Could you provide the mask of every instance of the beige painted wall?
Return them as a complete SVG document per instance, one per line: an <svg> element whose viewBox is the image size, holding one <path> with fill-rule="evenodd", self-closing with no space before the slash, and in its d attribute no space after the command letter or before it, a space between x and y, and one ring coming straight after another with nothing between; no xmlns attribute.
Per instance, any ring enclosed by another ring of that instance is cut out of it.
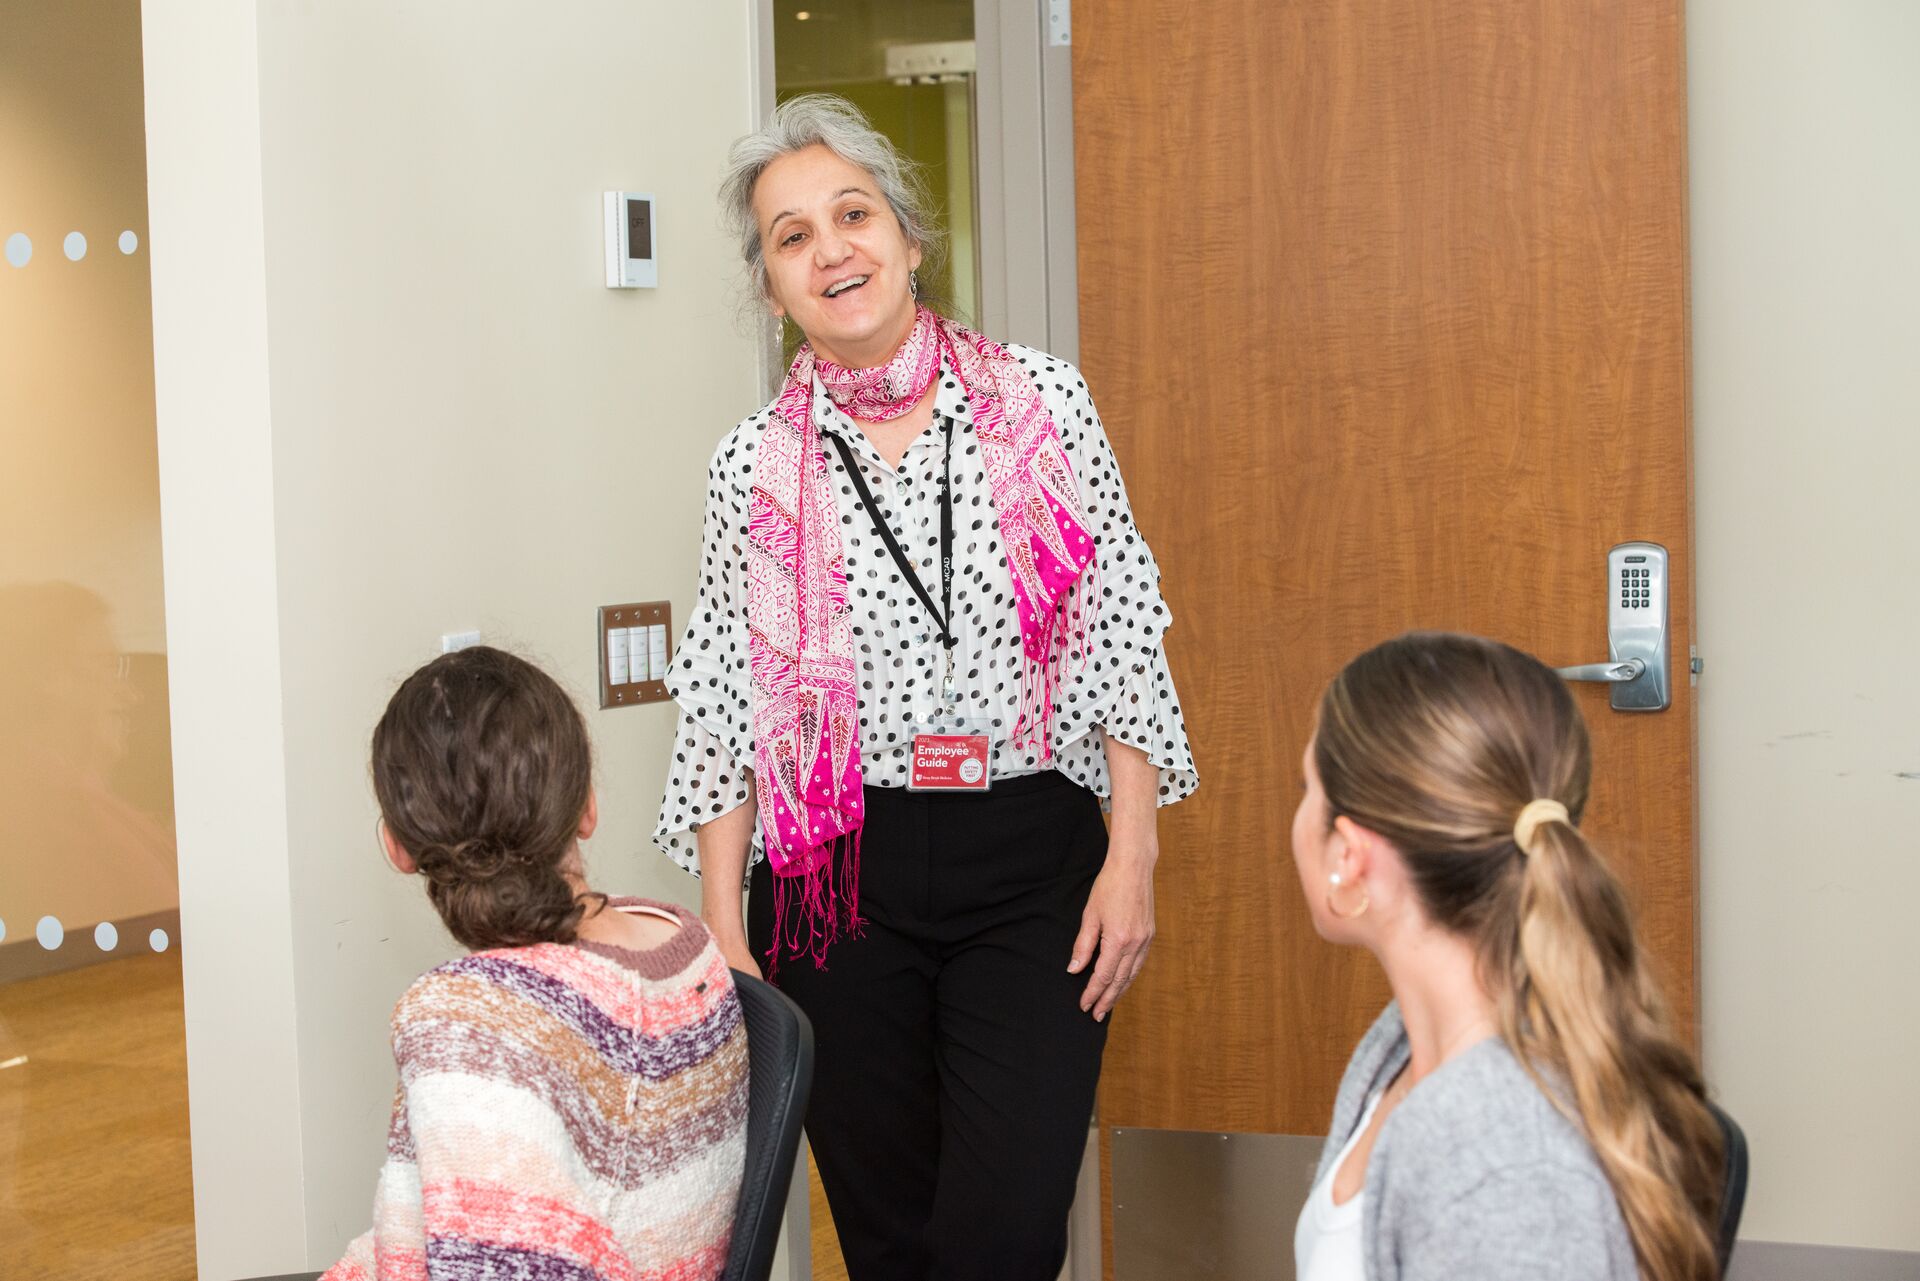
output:
<svg viewBox="0 0 1920 1281"><path fill-rule="evenodd" d="M175 699L198 714L175 733L188 909L205 916L187 989L203 1275L213 1278L326 1264L367 1223L393 1081L385 1024L392 1002L417 972L457 952L415 885L387 871L374 844L366 739L391 689L451 632L471 628L539 660L588 704L594 695L594 607L622 600L671 598L677 627L692 601L705 464L719 435L759 402L755 338L738 317L737 258L719 230L713 195L727 142L748 127L753 109L748 5L587 0L559 8L427 5L351 0L225 0L148 9L156 239L169 228L212 261L156 260L156 317L173 342L162 347L160 412L170 573L177 559L194 591L224 558L246 574L226 592L168 602L176 642L202 659ZM591 714L604 819L587 859L603 887L693 901L697 888L647 842L663 778L672 715L665 705ZM612 292L603 286L599 195L612 187L657 195L661 288ZM224 1122L245 1108L295 1157L250 1180L231 1172L268 1155ZM195 233L204 178L253 212L213 211L234 224L215 237ZM267 1032L235 1028L223 1005L260 985L273 1016ZM235 1101L257 1053L276 1077L270 1103ZM238 488L249 497L228 546L207 506ZM234 386L208 382L204 364L229 343ZM234 928L231 917L256 912L254 868L267 899L262 929ZM230 628L248 647L232 682L213 659L234 656ZM233 133L213 152L185 136L195 126ZM196 321L225 327L214 341L192 335ZM231 309L244 309L250 339L235 334ZM250 737L259 759L233 760Z"/></svg>
<svg viewBox="0 0 1920 1281"><path fill-rule="evenodd" d="M1708 1075L1749 1133L1755 1161L1743 1235L1756 1239L1920 1250L1920 1108L1912 1089L1920 1053L1920 936L1911 919L1920 896L1920 592L1920 378L1914 374L1920 338L1920 100L1920 8L1904 0L1695 0L1688 8L1697 530L1699 555L1703 1013Z"/></svg>

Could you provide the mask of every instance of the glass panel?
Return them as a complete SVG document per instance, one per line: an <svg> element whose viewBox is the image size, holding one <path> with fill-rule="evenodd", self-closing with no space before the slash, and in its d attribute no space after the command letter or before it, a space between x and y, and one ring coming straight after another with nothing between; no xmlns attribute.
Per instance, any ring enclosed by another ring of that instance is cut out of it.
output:
<svg viewBox="0 0 1920 1281"><path fill-rule="evenodd" d="M195 1271L161 565L146 207L139 0L11 0L0 23L0 552L0 1236L0 1274L39 1278L193 1278Z"/></svg>
<svg viewBox="0 0 1920 1281"><path fill-rule="evenodd" d="M920 167L936 202L939 222L949 237L946 260L920 273L924 297L967 323L977 325L980 307L976 227L975 76L972 69L973 0L777 0L775 7L775 71L777 98L782 101L807 92L831 92L847 98ZM799 336L790 325L783 327L787 358L798 345Z"/></svg>

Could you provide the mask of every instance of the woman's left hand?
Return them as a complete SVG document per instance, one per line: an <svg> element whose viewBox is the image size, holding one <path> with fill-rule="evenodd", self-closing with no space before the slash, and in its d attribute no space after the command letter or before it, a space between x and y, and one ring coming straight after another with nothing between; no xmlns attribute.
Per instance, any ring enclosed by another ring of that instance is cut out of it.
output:
<svg viewBox="0 0 1920 1281"><path fill-rule="evenodd" d="M1091 890L1068 968L1069 973L1080 973L1098 953L1091 978L1080 1001L1082 1010L1090 1010L1097 1022L1103 1020L1143 967L1154 933L1153 874L1158 855L1157 835L1150 827L1143 831L1129 831L1117 825L1111 835L1106 861Z"/></svg>

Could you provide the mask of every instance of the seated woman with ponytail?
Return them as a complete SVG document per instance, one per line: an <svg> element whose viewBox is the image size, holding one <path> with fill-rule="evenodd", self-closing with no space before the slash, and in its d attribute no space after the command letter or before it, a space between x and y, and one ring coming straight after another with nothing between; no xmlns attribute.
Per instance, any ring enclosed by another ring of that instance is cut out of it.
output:
<svg viewBox="0 0 1920 1281"><path fill-rule="evenodd" d="M1293 822L1292 849L1316 930L1329 941L1368 948L1382 963L1395 998L1360 1044L1344 1076L1316 1183L1295 1230L1300 1281L1436 1281L1441 1278L1693 1281L1716 1276L1712 1231L1722 1179L1722 1142L1695 1063L1669 1018L1637 942L1622 888L1577 827L1588 793L1590 758L1586 729L1562 680L1538 661L1505 645L1463 636L1414 633L1358 656L1327 689L1303 764L1305 793Z"/></svg>
<svg viewBox="0 0 1920 1281"><path fill-rule="evenodd" d="M399 1078L370 1232L355 1240L324 1281L491 1277L597 1279L667 1277L690 1281L722 1275L744 1166L748 1084L746 1034L730 969L697 915L671 905L603 896L588 889L579 846L597 826L588 735L578 710L553 680L527 662L495 649L476 647L441 656L414 673L393 696L373 736L373 779L386 855L399 871L419 875L449 932L473 953L433 969L410 986L391 1015L392 1042Z"/></svg>

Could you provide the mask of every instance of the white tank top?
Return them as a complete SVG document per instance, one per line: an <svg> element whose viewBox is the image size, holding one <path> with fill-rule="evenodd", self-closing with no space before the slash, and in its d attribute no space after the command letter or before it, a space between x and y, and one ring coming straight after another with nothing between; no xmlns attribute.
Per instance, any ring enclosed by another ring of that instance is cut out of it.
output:
<svg viewBox="0 0 1920 1281"><path fill-rule="evenodd" d="M1362 1223L1365 1186L1345 1203L1335 1204L1331 1190L1338 1172L1368 1127L1381 1095L1371 1095L1351 1136L1324 1176L1312 1189L1297 1221L1295 1239L1296 1281L1365 1281Z"/></svg>

